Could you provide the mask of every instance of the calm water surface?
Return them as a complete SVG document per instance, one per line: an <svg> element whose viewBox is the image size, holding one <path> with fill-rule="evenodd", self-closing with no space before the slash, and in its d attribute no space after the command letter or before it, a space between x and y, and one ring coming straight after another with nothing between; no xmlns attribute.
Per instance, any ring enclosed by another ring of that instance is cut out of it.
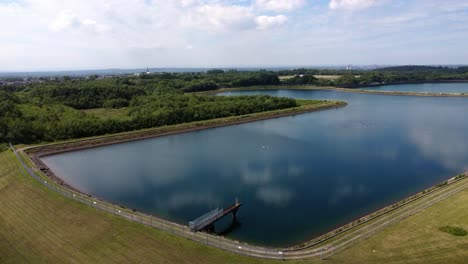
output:
<svg viewBox="0 0 468 264"><path fill-rule="evenodd" d="M304 241L365 214L446 179L468 169L468 124L467 120L468 102L467 98L444 98L410 97L344 93L333 91L281 91L233 92L224 95L255 94L266 94L299 98L336 99L348 101L347 107L252 123L139 141L57 155L44 158L49 167L69 183L83 191L118 204L164 217L183 224L214 208L231 205L237 196L245 204L239 211L240 225L227 234L230 238L272 246L284 246ZM228 228L230 218L216 225L218 233Z"/></svg>
<svg viewBox="0 0 468 264"><path fill-rule="evenodd" d="M468 93L468 83L426 83L422 84L411 84L389 85L361 88L367 90L391 91L406 92L410 92L433 93Z"/></svg>

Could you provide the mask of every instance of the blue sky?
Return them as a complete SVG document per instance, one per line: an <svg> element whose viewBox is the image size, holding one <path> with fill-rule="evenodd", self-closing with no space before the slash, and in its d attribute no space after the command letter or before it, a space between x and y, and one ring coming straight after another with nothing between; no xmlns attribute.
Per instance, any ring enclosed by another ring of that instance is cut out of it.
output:
<svg viewBox="0 0 468 264"><path fill-rule="evenodd" d="M0 0L0 71L48 70L153 67L277 66L304 65L371 64L468 64L468 0L247 0L227 1L219 0L41 0Z"/></svg>

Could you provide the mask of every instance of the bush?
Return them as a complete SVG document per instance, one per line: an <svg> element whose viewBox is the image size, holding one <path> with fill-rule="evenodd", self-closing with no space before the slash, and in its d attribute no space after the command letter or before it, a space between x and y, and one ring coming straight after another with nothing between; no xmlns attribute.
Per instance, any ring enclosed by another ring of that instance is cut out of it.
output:
<svg viewBox="0 0 468 264"><path fill-rule="evenodd" d="M6 151L8 148L8 144L4 143L0 143L0 152Z"/></svg>
<svg viewBox="0 0 468 264"><path fill-rule="evenodd" d="M467 231L462 228L458 227L444 226L439 228L440 231L445 232L451 234L455 236L463 236L467 235Z"/></svg>

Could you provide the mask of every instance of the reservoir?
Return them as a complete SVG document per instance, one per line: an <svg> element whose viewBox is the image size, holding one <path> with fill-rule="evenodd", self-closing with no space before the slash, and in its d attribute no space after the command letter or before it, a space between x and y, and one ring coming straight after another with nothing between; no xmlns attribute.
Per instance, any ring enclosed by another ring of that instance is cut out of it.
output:
<svg viewBox="0 0 468 264"><path fill-rule="evenodd" d="M388 85L369 87L362 88L360 89L369 90L385 91L408 92L431 93L468 93L468 81L463 83L432 83L410 84Z"/></svg>
<svg viewBox="0 0 468 264"><path fill-rule="evenodd" d="M227 92L222 95L265 94L295 98L334 99L349 102L345 107L250 123L119 144L44 157L45 163L59 176L79 190L114 203L184 224L215 208L232 205L237 197L243 204L238 213L239 225L229 228L230 218L216 224L216 232L230 231L221 234L233 239L269 246L287 246L302 242L456 175L468 169L468 98L394 96L350 93L334 91L270 90L258 91Z"/></svg>

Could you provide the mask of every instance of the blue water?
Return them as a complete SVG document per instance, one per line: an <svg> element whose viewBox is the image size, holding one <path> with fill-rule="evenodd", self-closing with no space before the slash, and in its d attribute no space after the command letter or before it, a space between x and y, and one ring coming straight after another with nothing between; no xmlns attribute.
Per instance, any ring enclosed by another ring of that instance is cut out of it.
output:
<svg viewBox="0 0 468 264"><path fill-rule="evenodd" d="M463 83L434 83L412 84L386 85L381 86L369 87L365 87L360 89L369 90L388 91L409 92L432 93L468 93L468 82Z"/></svg>
<svg viewBox="0 0 468 264"><path fill-rule="evenodd" d="M251 123L120 144L50 156L44 159L48 166L66 181L81 190L109 201L185 224L213 208L231 205L237 196L243 204L238 215L241 225L226 235L231 238L271 246L286 246L304 241L365 214L458 174L468 168L468 123L465 115L468 111L468 98L407 97L346 93L334 91L313 91L279 90L281 91L233 92L224 95L266 94L299 98L333 99L344 100L350 104L346 107ZM218 233L229 227L229 218L215 226Z"/></svg>

